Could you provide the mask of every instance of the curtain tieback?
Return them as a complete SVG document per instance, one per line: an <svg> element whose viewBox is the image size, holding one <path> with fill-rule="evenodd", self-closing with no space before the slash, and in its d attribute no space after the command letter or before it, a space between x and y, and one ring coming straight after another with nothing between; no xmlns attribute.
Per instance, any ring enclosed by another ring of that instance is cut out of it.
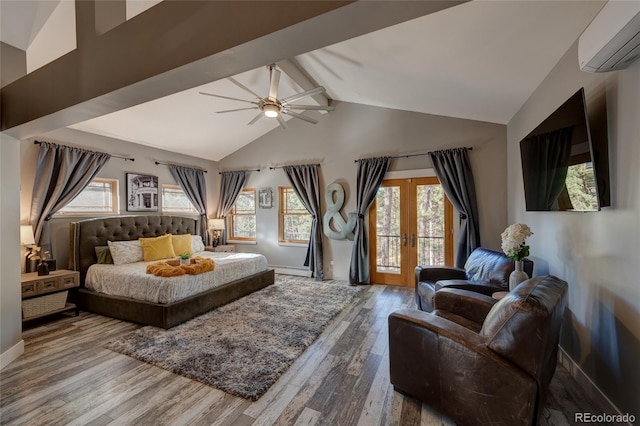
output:
<svg viewBox="0 0 640 426"><path fill-rule="evenodd" d="M467 215L465 214L461 214L459 215L461 220L465 220L467 219Z"/></svg>
<svg viewBox="0 0 640 426"><path fill-rule="evenodd" d="M364 219L365 217L365 215L363 214L358 214L358 218L360 219Z"/></svg>

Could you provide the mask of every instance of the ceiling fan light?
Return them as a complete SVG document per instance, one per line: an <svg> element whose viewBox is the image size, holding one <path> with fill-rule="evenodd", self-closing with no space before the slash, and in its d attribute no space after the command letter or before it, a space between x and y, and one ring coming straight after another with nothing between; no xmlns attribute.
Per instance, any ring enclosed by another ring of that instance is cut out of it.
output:
<svg viewBox="0 0 640 426"><path fill-rule="evenodd" d="M279 108L275 105L265 105L263 109L264 114L266 117L273 118L277 117L279 114Z"/></svg>

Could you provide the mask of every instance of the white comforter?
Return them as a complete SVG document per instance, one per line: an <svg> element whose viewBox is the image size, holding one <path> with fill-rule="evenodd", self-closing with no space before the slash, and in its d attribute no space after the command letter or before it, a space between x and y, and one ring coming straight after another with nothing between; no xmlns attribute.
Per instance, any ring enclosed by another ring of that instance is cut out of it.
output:
<svg viewBox="0 0 640 426"><path fill-rule="evenodd" d="M215 270L195 275L185 275L167 278L145 273L147 265L155 262L137 262L123 265L103 264L94 264L88 270L84 287L100 293L156 303L165 304L174 302L205 291L223 284L252 275L267 269L267 260L263 255L248 253L228 253L200 252L193 255L198 256L213 258L216 264Z"/></svg>

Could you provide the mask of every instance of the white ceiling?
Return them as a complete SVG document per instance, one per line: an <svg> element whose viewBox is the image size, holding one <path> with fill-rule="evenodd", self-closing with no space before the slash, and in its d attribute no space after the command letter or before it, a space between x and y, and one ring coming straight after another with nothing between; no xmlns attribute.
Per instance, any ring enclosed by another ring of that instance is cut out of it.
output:
<svg viewBox="0 0 640 426"><path fill-rule="evenodd" d="M325 87L330 99L396 109L507 124L602 7L605 1L472 1L299 56L294 58L314 80ZM250 126L246 124L257 114L252 110L217 115L215 111L246 107L243 103L199 95L201 91L250 100L250 95L227 80L221 80L74 125L71 128L174 151L177 146L182 153L217 161L270 131L287 132L273 119L264 118ZM256 93L266 96L269 86L266 66L235 77ZM283 73L280 97L284 97L304 90ZM322 120L321 114L306 112L309 116ZM311 104L311 97L297 103Z"/></svg>

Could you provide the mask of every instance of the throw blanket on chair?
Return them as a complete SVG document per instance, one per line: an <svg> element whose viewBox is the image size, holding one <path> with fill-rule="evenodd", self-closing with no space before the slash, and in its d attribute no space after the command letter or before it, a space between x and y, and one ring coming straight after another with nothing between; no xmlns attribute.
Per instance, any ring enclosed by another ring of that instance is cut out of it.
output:
<svg viewBox="0 0 640 426"><path fill-rule="evenodd" d="M194 275L215 270L215 262L211 259L198 256L191 259L191 265L181 265L179 260L175 259L153 263L147 266L145 273L163 277L171 277L180 276L186 274Z"/></svg>

